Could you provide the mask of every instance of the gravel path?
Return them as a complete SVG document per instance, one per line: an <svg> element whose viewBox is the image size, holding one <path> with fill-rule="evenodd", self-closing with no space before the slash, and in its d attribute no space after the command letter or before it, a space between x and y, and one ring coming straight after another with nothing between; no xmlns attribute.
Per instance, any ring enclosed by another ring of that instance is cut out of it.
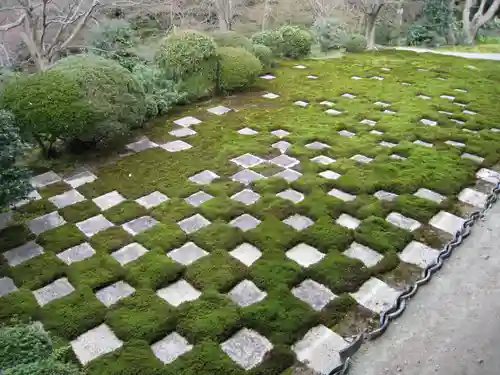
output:
<svg viewBox="0 0 500 375"><path fill-rule="evenodd" d="M453 56L471 59L476 59L491 60L500 61L500 53L491 53L469 52L465 52L445 51L435 50L422 48L410 47L394 47L394 49L401 50L412 51L422 53L430 53Z"/></svg>

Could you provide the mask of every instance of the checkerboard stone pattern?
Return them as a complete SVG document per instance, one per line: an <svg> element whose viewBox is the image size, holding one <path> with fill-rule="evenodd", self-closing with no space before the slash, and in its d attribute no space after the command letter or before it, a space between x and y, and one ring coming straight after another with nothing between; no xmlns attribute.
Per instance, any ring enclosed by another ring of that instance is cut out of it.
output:
<svg viewBox="0 0 500 375"><path fill-rule="evenodd" d="M199 259L203 257L208 255L209 253L204 250L194 243L192 242L188 242L181 247L171 251L167 254L170 258L179 263L185 266L189 265Z"/></svg>
<svg viewBox="0 0 500 375"><path fill-rule="evenodd" d="M168 364L173 362L180 356L192 350L193 346L189 344L187 340L176 332L173 332L168 335L159 341L150 346L153 353L159 360L165 364Z"/></svg>
<svg viewBox="0 0 500 375"><path fill-rule="evenodd" d="M347 250L343 252L344 255L353 258L357 259L363 262L365 266L370 267L374 266L383 259L383 256L374 250L370 248L355 242L353 242Z"/></svg>
<svg viewBox="0 0 500 375"><path fill-rule="evenodd" d="M110 192L102 195L93 199L93 202L103 211L115 206L125 201L125 199L120 193L115 190L115 191Z"/></svg>
<svg viewBox="0 0 500 375"><path fill-rule="evenodd" d="M261 222L260 220L248 214L243 214L238 217L232 220L229 224L230 225L238 228L244 232L256 228Z"/></svg>
<svg viewBox="0 0 500 375"><path fill-rule="evenodd" d="M40 306L43 306L53 301L64 297L70 294L75 290L73 286L68 282L67 278L60 278L45 286L37 290L33 291L33 295Z"/></svg>
<svg viewBox="0 0 500 375"><path fill-rule="evenodd" d="M231 290L228 294L229 298L235 303L242 307L246 307L258 302L262 301L267 295L267 293L259 289L252 281L248 280L243 280Z"/></svg>
<svg viewBox="0 0 500 375"><path fill-rule="evenodd" d="M355 293L351 293L351 296L360 304L372 311L379 314L391 307L395 302L400 293L379 279L372 277L362 285L360 289Z"/></svg>
<svg viewBox="0 0 500 375"><path fill-rule="evenodd" d="M127 264L136 260L149 251L139 243L131 243L112 253L111 256L118 262L123 266Z"/></svg>
<svg viewBox="0 0 500 375"><path fill-rule="evenodd" d="M18 289L11 278L7 277L0 277L0 297L3 297L8 295L18 290Z"/></svg>
<svg viewBox="0 0 500 375"><path fill-rule="evenodd" d="M306 268L321 261L325 256L324 254L313 247L303 243L301 243L286 252L285 255L290 259L294 261L303 267Z"/></svg>
<svg viewBox="0 0 500 375"><path fill-rule="evenodd" d="M233 257L238 260L246 266L249 267L260 258L262 254L259 249L252 245L248 243L243 243L230 252L228 253Z"/></svg>
<svg viewBox="0 0 500 375"><path fill-rule="evenodd" d="M117 303L118 301L131 295L135 292L135 289L124 281L119 281L115 283L97 291L96 294L97 299L103 303L107 308Z"/></svg>
<svg viewBox="0 0 500 375"><path fill-rule="evenodd" d="M219 178L219 176L215 173L209 170L204 170L190 177L189 176L189 181L193 182L199 185L207 185L211 183L215 179Z"/></svg>
<svg viewBox="0 0 500 375"><path fill-rule="evenodd" d="M136 219L130 221L122 225L123 229L133 236L143 232L155 226L159 222L153 218L149 216L143 216Z"/></svg>
<svg viewBox="0 0 500 375"><path fill-rule="evenodd" d="M441 211L433 217L429 222L430 225L435 228L450 234L453 235L460 230L465 220L462 218L444 211Z"/></svg>
<svg viewBox="0 0 500 375"><path fill-rule="evenodd" d="M86 332L79 336L70 343L73 350L76 356L82 365L86 365L93 360L105 354L110 353L120 348L123 344L106 324L103 324Z"/></svg>
<svg viewBox="0 0 500 375"><path fill-rule="evenodd" d="M3 255L9 265L13 267L21 264L26 261L36 257L44 253L43 248L39 245L33 241L32 241L10 250L3 253Z"/></svg>
<svg viewBox="0 0 500 375"><path fill-rule="evenodd" d="M413 241L407 245L399 255L400 259L404 262L414 264L422 268L426 268L428 266L432 264L436 261L439 254L439 251L417 241Z"/></svg>
<svg viewBox="0 0 500 375"><path fill-rule="evenodd" d="M81 244L80 244L70 248L62 252L57 254L57 257L62 261L68 265L91 257L95 254L95 250L91 246L91 245L86 242Z"/></svg>
<svg viewBox="0 0 500 375"><path fill-rule="evenodd" d="M182 230L187 234L190 234L195 232L209 225L211 221L209 221L201 215L200 214L196 214L188 218L182 220L177 223Z"/></svg>
<svg viewBox="0 0 500 375"><path fill-rule="evenodd" d="M255 331L246 328L245 327L229 339L221 344L222 350L236 363L245 370L249 370L255 367L262 362L265 356L273 347L272 343L266 338Z"/></svg>
<svg viewBox="0 0 500 375"><path fill-rule="evenodd" d="M95 181L98 177L91 172L87 170L82 170L78 172L76 172L64 178L64 182L71 186L74 190L75 189L85 184Z"/></svg>
<svg viewBox="0 0 500 375"><path fill-rule="evenodd" d="M201 292L196 289L192 286L186 280L180 280L166 287L161 289L156 292L159 297L163 299L171 305L177 307L183 303L189 301L193 301L197 299L201 296Z"/></svg>
<svg viewBox="0 0 500 375"><path fill-rule="evenodd" d="M48 200L52 203L59 209L61 209L67 206L81 202L85 200L85 197L80 193L76 190L72 189L63 193L49 198Z"/></svg>
<svg viewBox="0 0 500 375"><path fill-rule="evenodd" d="M299 285L292 289L292 294L296 297L305 302L315 310L320 311L331 301L336 297L327 287L311 279L307 279Z"/></svg>
<svg viewBox="0 0 500 375"><path fill-rule="evenodd" d="M34 235L38 235L44 232L58 227L62 225L66 224L66 222L62 216L56 211L51 213L50 213L34 219L26 223L28 227Z"/></svg>
<svg viewBox="0 0 500 375"><path fill-rule="evenodd" d="M32 177L30 181L31 185L36 189L42 188L47 186L61 181L63 179L59 175L52 171L50 171L45 173Z"/></svg>
<svg viewBox="0 0 500 375"><path fill-rule="evenodd" d="M136 202L147 209L150 209L159 205L164 202L166 202L169 198L164 194L160 192L156 191L144 196L137 199L136 198Z"/></svg>
<svg viewBox="0 0 500 375"><path fill-rule="evenodd" d="M84 233L87 237L91 237L99 232L114 226L114 225L101 214L90 218L80 222L76 223L76 225L81 232Z"/></svg>
<svg viewBox="0 0 500 375"><path fill-rule="evenodd" d="M386 220L392 224L398 227L409 231L412 232L420 228L421 227L421 223L416 220L407 217L402 215L402 214L396 212L392 212L387 216Z"/></svg>

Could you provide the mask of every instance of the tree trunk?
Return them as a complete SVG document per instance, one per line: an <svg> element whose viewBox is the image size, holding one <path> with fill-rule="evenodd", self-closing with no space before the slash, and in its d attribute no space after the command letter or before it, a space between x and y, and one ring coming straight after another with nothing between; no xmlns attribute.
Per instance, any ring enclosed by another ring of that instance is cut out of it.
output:
<svg viewBox="0 0 500 375"><path fill-rule="evenodd" d="M376 15L371 14L367 14L369 15L366 15L365 28L365 36L367 43L367 49L374 49L375 47L375 39Z"/></svg>
<svg viewBox="0 0 500 375"><path fill-rule="evenodd" d="M466 0L464 7L462 16L463 30L466 36L466 44L473 44L475 40L478 30L486 23L493 18L498 11L500 7L500 0L493 0L485 12L486 4L486 0L481 0L478 8L475 14L471 17L471 7L477 3L472 0Z"/></svg>

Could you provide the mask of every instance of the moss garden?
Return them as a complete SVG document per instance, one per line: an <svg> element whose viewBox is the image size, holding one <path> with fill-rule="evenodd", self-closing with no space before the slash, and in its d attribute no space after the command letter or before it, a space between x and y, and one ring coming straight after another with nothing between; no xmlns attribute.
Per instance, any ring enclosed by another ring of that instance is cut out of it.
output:
<svg viewBox="0 0 500 375"><path fill-rule="evenodd" d="M39 196L3 214L0 236L0 320L37 320L59 341L71 344L73 359L91 375L147 375L282 374L300 362L308 361L311 368L324 371L305 348L322 344L314 340L331 340L356 334L365 326L376 323L377 315L393 302L397 294L429 263L471 210L480 207L500 169L500 114L495 103L500 95L500 71L496 63L405 52L348 54L337 60L284 61L261 77L250 91L185 107L148 125L118 156L85 166L41 171L32 181Z"/></svg>

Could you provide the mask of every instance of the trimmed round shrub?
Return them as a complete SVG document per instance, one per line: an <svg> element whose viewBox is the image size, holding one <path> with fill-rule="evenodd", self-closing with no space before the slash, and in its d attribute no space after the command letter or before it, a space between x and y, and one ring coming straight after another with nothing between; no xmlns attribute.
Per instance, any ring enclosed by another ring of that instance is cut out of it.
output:
<svg viewBox="0 0 500 375"><path fill-rule="evenodd" d="M328 18L324 19L317 19L313 26L313 31L315 35L316 39L320 46L321 52L326 52L333 49L339 49L346 37L348 32L348 29L346 25L333 18Z"/></svg>
<svg viewBox="0 0 500 375"><path fill-rule="evenodd" d="M350 52L354 53L366 51L367 43L366 39L363 35L359 34L350 34L352 35L348 36L344 42L344 46L346 50L346 52Z"/></svg>
<svg viewBox="0 0 500 375"><path fill-rule="evenodd" d="M280 52L281 56L289 58L296 59L304 57L310 54L311 48L313 41L312 35L308 32L304 30L297 26L286 25L281 27L278 31L281 36L282 42L280 48Z"/></svg>
<svg viewBox="0 0 500 375"><path fill-rule="evenodd" d="M274 65L274 61L273 54L270 48L264 45L260 44L254 44L253 47L253 53L260 61L264 69L270 68Z"/></svg>
<svg viewBox="0 0 500 375"><path fill-rule="evenodd" d="M252 41L248 38L240 34L233 31L229 31L225 32L219 32L212 34L214 40L218 47L230 47L241 48L245 49L250 52L254 51L253 50L253 46Z"/></svg>
<svg viewBox="0 0 500 375"><path fill-rule="evenodd" d="M262 69L262 66L259 60L251 53L242 48L222 47L218 49L220 61L218 81L218 87L221 92L230 92L243 89L251 85L255 80Z"/></svg>
<svg viewBox="0 0 500 375"><path fill-rule="evenodd" d="M283 41L280 33L276 30L266 30L268 31L263 31L256 33L252 36L251 40L253 44L261 44L266 46L271 49L272 53L277 56L281 55L280 54L280 48Z"/></svg>

